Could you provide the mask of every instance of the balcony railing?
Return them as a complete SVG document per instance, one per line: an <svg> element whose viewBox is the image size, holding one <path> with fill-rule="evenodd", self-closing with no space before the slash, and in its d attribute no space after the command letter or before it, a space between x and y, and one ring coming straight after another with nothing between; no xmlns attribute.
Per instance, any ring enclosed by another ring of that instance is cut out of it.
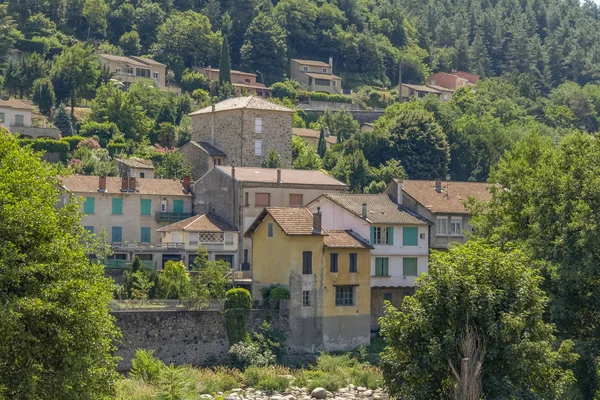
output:
<svg viewBox="0 0 600 400"><path fill-rule="evenodd" d="M244 271L232 270L230 276L233 282L251 282L252 280L252 271Z"/></svg>
<svg viewBox="0 0 600 400"><path fill-rule="evenodd" d="M185 249L185 243L181 242L163 242L159 243L143 242L113 242L110 247L114 250L139 249L156 249L177 250L175 249L181 250Z"/></svg>
<svg viewBox="0 0 600 400"><path fill-rule="evenodd" d="M155 214L155 220L158 222L177 222L191 217L194 216L194 213L186 213L164 212L160 212Z"/></svg>
<svg viewBox="0 0 600 400"><path fill-rule="evenodd" d="M127 269L131 267L133 260L110 259L102 260L102 264L108 269ZM153 261L149 261L143 260L142 263L146 269L152 269L152 270L156 269L156 263Z"/></svg>

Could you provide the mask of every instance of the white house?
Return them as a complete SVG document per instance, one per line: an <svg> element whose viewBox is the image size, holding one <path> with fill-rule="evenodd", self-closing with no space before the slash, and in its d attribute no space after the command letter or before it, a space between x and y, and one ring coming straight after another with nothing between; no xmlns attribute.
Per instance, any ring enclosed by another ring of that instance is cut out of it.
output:
<svg viewBox="0 0 600 400"><path fill-rule="evenodd" d="M324 194L307 205L310 210L314 212L320 209L322 216L322 225L324 229L351 229L370 243L374 247L371 251L371 327L376 328L378 318L383 315L383 304L386 299L399 308L403 297L414 293L415 279L421 274L428 271L429 241L429 222L415 213L398 204L387 194L370 195L356 194Z"/></svg>

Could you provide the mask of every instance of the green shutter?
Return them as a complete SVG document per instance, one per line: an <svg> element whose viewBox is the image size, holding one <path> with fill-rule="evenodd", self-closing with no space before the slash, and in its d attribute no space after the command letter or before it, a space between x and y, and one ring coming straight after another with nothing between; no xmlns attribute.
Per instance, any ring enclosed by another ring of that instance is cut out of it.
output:
<svg viewBox="0 0 600 400"><path fill-rule="evenodd" d="M388 258L378 257L376 257L375 262L375 276L389 276L389 269L388 271L389 260Z"/></svg>
<svg viewBox="0 0 600 400"><path fill-rule="evenodd" d="M394 228L395 227L391 226L387 228L387 244L389 245L393 245L394 243Z"/></svg>
<svg viewBox="0 0 600 400"><path fill-rule="evenodd" d="M375 241L375 229L372 225L370 228L370 244L373 245Z"/></svg>
<svg viewBox="0 0 600 400"><path fill-rule="evenodd" d="M416 227L403 227L403 246L418 246L418 228Z"/></svg>
<svg viewBox="0 0 600 400"><path fill-rule="evenodd" d="M122 242L122 227L118 226L113 226L112 229L112 242Z"/></svg>
<svg viewBox="0 0 600 400"><path fill-rule="evenodd" d="M94 214L95 210L95 198L93 197L86 197L85 200L84 205L84 209L83 209L85 214Z"/></svg>
<svg viewBox="0 0 600 400"><path fill-rule="evenodd" d="M151 199L140 199L141 205L141 215L151 215Z"/></svg>
<svg viewBox="0 0 600 400"><path fill-rule="evenodd" d="M176 213L183 213L184 208L183 205L183 200L174 200L173 205L174 209L173 212Z"/></svg>
<svg viewBox="0 0 600 400"><path fill-rule="evenodd" d="M382 276L389 276L389 260L388 258L384 258L383 257Z"/></svg>
<svg viewBox="0 0 600 400"><path fill-rule="evenodd" d="M112 214L121 215L123 214L122 209L122 198L112 198Z"/></svg>
<svg viewBox="0 0 600 400"><path fill-rule="evenodd" d="M88 231L88 232L93 234L94 232L94 226L84 226L84 229Z"/></svg>
<svg viewBox="0 0 600 400"><path fill-rule="evenodd" d="M405 257L404 259L403 257L403 275L406 276L417 276L418 272L418 265L417 258L409 258Z"/></svg>
<svg viewBox="0 0 600 400"><path fill-rule="evenodd" d="M141 235L140 242L147 243L149 243L151 240L151 231L149 227L141 227Z"/></svg>

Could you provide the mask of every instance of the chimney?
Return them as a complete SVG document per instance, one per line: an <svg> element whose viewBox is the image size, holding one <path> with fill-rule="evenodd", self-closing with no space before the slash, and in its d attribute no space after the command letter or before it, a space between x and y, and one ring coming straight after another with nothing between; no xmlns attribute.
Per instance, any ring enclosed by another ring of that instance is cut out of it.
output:
<svg viewBox="0 0 600 400"><path fill-rule="evenodd" d="M183 177L183 185L184 189L188 192L191 192L191 179L189 175L187 175Z"/></svg>
<svg viewBox="0 0 600 400"><path fill-rule="evenodd" d="M98 192L102 193L106 192L106 176L99 176Z"/></svg>
<svg viewBox="0 0 600 400"><path fill-rule="evenodd" d="M329 65L331 68L332 70L333 64L333 58L331 55L329 58Z"/></svg>
<svg viewBox="0 0 600 400"><path fill-rule="evenodd" d="M121 191L124 192L128 191L129 185L129 179L125 176L123 176L121 181Z"/></svg>
<svg viewBox="0 0 600 400"><path fill-rule="evenodd" d="M127 180L129 180L128 188L130 192L135 192L137 187L136 180L136 178L135 177L131 177Z"/></svg>
<svg viewBox="0 0 600 400"><path fill-rule="evenodd" d="M325 128L324 131L324 135L325 137L329 137L330 135L329 129L327 128Z"/></svg>
<svg viewBox="0 0 600 400"><path fill-rule="evenodd" d="M321 234L322 230L322 216L320 212L320 207L317 207L317 212L313 214L313 234Z"/></svg>
<svg viewBox="0 0 600 400"><path fill-rule="evenodd" d="M233 180L235 180L235 165L232 165L231 170L231 175Z"/></svg>
<svg viewBox="0 0 600 400"><path fill-rule="evenodd" d="M367 219L368 210L367 209L367 205L368 204L364 203L362 205L362 213L361 215L363 219Z"/></svg>
<svg viewBox="0 0 600 400"><path fill-rule="evenodd" d="M277 171L277 183L281 183L282 182L281 177L281 169L278 168Z"/></svg>
<svg viewBox="0 0 600 400"><path fill-rule="evenodd" d="M435 182L435 191L439 193L441 193L442 188L441 183L441 179L436 179Z"/></svg>
<svg viewBox="0 0 600 400"><path fill-rule="evenodd" d="M404 204L403 203L403 181L402 179L398 179L397 181L396 179L397 189L397 203L400 205Z"/></svg>

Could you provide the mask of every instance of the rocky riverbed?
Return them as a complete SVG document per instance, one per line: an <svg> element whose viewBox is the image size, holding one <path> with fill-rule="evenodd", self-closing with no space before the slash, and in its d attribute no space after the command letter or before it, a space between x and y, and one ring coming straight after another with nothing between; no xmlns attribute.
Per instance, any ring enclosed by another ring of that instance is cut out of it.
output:
<svg viewBox="0 0 600 400"><path fill-rule="evenodd" d="M335 392L330 392L323 388L316 388L311 391L305 388L292 387L288 391L280 393L275 391L263 391L250 388L246 389L233 389L229 394L221 393L217 393L217 397L223 398L226 400L324 400L328 399L335 400L351 400L355 399L374 400L386 400L389 398L381 388L371 390L364 387L356 386L350 384L346 387L342 388ZM205 394L200 396L200 400L214 400L215 396Z"/></svg>

